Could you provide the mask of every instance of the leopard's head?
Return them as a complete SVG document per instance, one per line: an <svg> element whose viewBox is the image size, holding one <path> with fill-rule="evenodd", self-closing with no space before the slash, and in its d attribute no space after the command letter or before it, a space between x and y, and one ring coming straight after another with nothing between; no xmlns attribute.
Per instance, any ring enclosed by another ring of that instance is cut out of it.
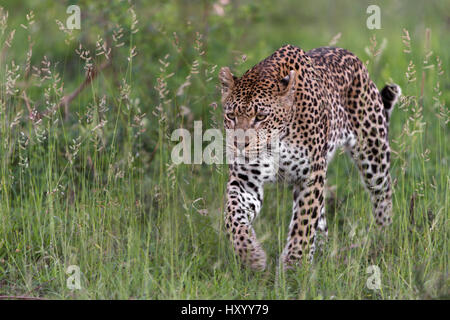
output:
<svg viewBox="0 0 450 320"><path fill-rule="evenodd" d="M273 72L272 68L259 64L248 71L240 78L233 75L228 67L221 68L219 75L221 86L224 115L224 126L227 131L227 150L238 156L254 157L270 149L283 134L292 116L295 91L296 75L294 70L288 71L283 74L279 72ZM233 136L231 138L229 132L233 132Z"/></svg>

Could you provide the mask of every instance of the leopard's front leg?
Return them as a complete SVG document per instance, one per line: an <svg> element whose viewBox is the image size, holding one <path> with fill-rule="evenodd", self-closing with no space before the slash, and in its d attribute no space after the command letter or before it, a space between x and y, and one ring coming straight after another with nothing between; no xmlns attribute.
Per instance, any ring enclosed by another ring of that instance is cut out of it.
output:
<svg viewBox="0 0 450 320"><path fill-rule="evenodd" d="M324 211L324 187L326 172L325 160L321 161L311 165L308 171L308 175L293 187L293 214L289 229L289 233L286 246L282 255L282 261L285 267L289 267L298 264L301 260L303 255L307 250L311 261L314 254L316 233L318 229L327 233Z"/></svg>
<svg viewBox="0 0 450 320"><path fill-rule="evenodd" d="M263 197L263 186L259 179L251 174L251 170L241 170L231 167L227 187L227 198L225 218L225 225L228 232L233 243L236 254L238 254L242 262L255 270L264 270L266 266L266 255L256 237L255 232L251 224L260 211Z"/></svg>

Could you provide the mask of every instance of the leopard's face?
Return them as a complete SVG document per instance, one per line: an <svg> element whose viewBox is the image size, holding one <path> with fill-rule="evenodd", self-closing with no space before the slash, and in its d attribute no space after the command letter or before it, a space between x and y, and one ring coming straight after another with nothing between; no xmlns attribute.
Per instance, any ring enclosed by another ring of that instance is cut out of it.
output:
<svg viewBox="0 0 450 320"><path fill-rule="evenodd" d="M228 68L222 68L219 75L222 85L222 102L224 110L224 126L227 131L227 151L232 153L236 157L242 157L246 159L252 159L259 157L265 157L274 153L291 118L293 101L293 90L295 83L295 76L294 72L281 79L272 79L248 72L241 78L234 77Z"/></svg>

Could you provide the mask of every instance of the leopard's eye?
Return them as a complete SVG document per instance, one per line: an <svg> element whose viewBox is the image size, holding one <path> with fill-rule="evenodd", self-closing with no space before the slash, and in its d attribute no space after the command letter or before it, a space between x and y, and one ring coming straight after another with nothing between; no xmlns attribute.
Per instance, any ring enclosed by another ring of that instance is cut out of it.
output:
<svg viewBox="0 0 450 320"><path fill-rule="evenodd" d="M260 114L256 115L255 119L257 120L255 121L262 121L267 118L267 114Z"/></svg>
<svg viewBox="0 0 450 320"><path fill-rule="evenodd" d="M225 115L229 118L227 119L234 120L235 118L235 114L233 113L228 113Z"/></svg>

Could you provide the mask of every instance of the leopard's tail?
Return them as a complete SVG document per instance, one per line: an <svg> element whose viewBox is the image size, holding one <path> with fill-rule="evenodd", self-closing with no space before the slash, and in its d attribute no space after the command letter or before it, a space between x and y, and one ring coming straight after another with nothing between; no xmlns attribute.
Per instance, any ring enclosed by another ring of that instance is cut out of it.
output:
<svg viewBox="0 0 450 320"><path fill-rule="evenodd" d="M393 110L394 106L401 94L401 87L396 84L388 84L382 89L380 93L381 95L384 107L384 113L387 123L389 124L390 117Z"/></svg>

